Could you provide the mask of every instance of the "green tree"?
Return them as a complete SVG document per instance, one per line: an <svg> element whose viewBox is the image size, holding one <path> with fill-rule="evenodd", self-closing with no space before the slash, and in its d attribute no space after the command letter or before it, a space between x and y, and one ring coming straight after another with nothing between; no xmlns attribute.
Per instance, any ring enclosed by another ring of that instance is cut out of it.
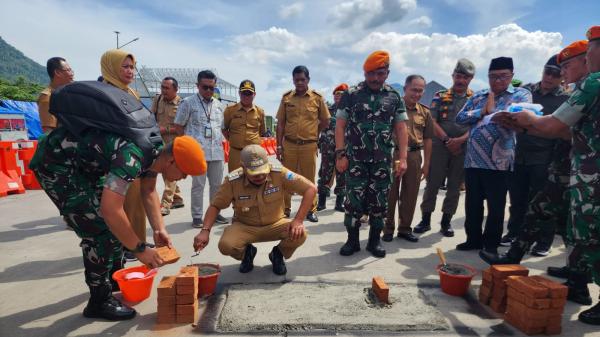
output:
<svg viewBox="0 0 600 337"><path fill-rule="evenodd" d="M41 85L33 82L28 81L23 77L19 77L12 83L6 79L0 78L0 99L6 99L22 101L36 101L39 94L45 87Z"/></svg>

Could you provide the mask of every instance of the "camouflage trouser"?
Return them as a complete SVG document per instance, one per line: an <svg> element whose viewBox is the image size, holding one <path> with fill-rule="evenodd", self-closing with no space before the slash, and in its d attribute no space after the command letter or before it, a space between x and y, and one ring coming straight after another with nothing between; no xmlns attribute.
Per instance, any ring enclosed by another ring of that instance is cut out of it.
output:
<svg viewBox="0 0 600 337"><path fill-rule="evenodd" d="M345 174L337 172L335 168L335 143L328 139L319 144L321 156L321 162L318 174L318 193L330 196L330 188L333 182L333 174L336 173L335 175L336 185L334 189L335 196L341 196L344 194L345 184Z"/></svg>
<svg viewBox="0 0 600 337"><path fill-rule="evenodd" d="M570 205L570 214L567 229L567 235L575 244L577 249L573 251L569 257L569 264L571 268L575 267L580 270L591 274L595 283L600 285L600 183L596 182L588 183L579 182L569 187Z"/></svg>
<svg viewBox="0 0 600 337"><path fill-rule="evenodd" d="M69 167L58 165L42 165L35 169L36 176L42 187L56 206L67 223L81 239L80 245L82 249L85 272L85 281L89 287L110 286L110 278L113 272L123 267L123 255L122 244L112 233L99 213L100 201L104 179L93 182Z"/></svg>
<svg viewBox="0 0 600 337"><path fill-rule="evenodd" d="M385 217L387 213L387 201L391 183L391 165L389 161L374 162L376 163L354 161L350 159L346 179L346 192L344 226L351 227L355 225L355 219L358 219L365 214L369 215L369 224L379 231L383 228Z"/></svg>

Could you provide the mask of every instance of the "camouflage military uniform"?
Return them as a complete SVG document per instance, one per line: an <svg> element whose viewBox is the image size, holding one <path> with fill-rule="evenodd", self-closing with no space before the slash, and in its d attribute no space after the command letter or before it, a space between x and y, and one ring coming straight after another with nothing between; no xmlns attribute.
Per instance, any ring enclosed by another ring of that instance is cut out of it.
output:
<svg viewBox="0 0 600 337"><path fill-rule="evenodd" d="M385 84L379 92L375 92L368 88L366 83L362 82L343 93L337 118L346 120L345 137L346 152L349 163L346 179L346 193L344 226L349 227L356 226L352 219L358 219L364 214L368 214L370 226L380 233L383 228L384 220L387 210L387 199L392 179L391 167L394 131L394 124L408 119L402 97L391 87Z"/></svg>
<svg viewBox="0 0 600 337"><path fill-rule="evenodd" d="M30 165L42 187L59 210L66 222L80 238L84 262L86 282L90 288L110 285L110 277L113 271L122 267L122 245L109 229L100 212L100 202L103 188L121 179L131 183L136 177L152 174L145 173L142 164L143 151L133 143L115 134L109 134L96 130L89 130L79 141L65 128L59 127L41 140Z"/></svg>
<svg viewBox="0 0 600 337"><path fill-rule="evenodd" d="M567 234L579 249L571 254L569 259L571 267L577 265L577 269L590 271L595 283L600 285L600 140L598 136L600 132L600 71L589 75L583 83L559 109L554 113L555 117L572 127L571 176L568 190L570 199L570 210Z"/></svg>
<svg viewBox="0 0 600 337"><path fill-rule="evenodd" d="M319 139L318 144L321 155L321 162L318 174L318 193L328 196L330 195L330 188L333 181L333 173L336 173L335 177L336 183L334 190L335 196L341 196L344 194L345 186L345 174L335 171L335 131L336 119L335 114L337 108L335 104L329 107L329 109L331 115L329 127L323 130L322 129Z"/></svg>

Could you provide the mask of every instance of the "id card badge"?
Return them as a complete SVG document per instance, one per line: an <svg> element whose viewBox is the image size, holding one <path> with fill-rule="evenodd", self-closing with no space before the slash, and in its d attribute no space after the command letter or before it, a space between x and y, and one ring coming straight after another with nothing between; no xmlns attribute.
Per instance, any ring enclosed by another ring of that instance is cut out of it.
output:
<svg viewBox="0 0 600 337"><path fill-rule="evenodd" d="M207 138L212 138L212 128L209 126L205 126L204 129L204 137Z"/></svg>

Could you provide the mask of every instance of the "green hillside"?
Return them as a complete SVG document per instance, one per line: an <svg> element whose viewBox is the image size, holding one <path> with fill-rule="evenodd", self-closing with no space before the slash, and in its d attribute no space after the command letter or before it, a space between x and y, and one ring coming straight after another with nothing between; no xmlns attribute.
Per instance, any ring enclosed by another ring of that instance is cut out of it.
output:
<svg viewBox="0 0 600 337"><path fill-rule="evenodd" d="M21 77L31 82L46 85L49 81L45 67L37 63L26 56L21 52L9 44L0 37L0 78L7 80L14 81Z"/></svg>

